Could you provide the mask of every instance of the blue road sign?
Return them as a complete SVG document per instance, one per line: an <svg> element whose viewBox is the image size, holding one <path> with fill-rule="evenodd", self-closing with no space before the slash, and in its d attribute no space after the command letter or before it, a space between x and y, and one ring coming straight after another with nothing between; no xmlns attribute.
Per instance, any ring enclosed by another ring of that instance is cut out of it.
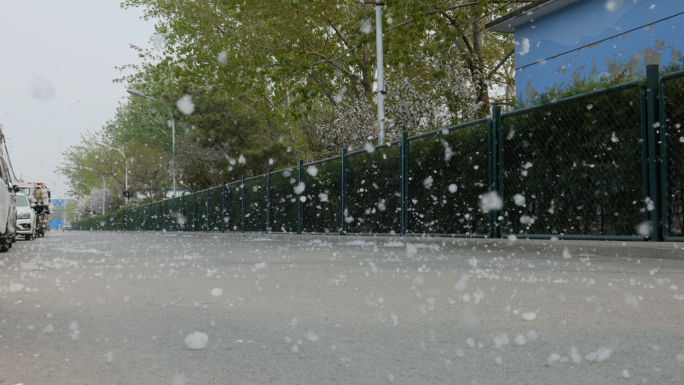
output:
<svg viewBox="0 0 684 385"><path fill-rule="evenodd" d="M65 204L65 199L52 199L51 202L53 206L64 206Z"/></svg>

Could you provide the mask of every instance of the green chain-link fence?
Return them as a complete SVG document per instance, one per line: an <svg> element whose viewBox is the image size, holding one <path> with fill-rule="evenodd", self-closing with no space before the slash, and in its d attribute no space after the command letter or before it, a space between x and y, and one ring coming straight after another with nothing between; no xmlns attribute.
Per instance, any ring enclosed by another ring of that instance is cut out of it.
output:
<svg viewBox="0 0 684 385"><path fill-rule="evenodd" d="M155 203L77 222L73 229L308 233L426 235L462 237L502 237L635 240L683 239L684 227L684 72L664 76L658 83L657 68L648 69L648 88L641 82L633 82L503 114L495 106L492 117L412 137L403 136L402 140L347 153L332 158L275 171ZM661 92L658 112L658 84Z"/></svg>
<svg viewBox="0 0 684 385"><path fill-rule="evenodd" d="M388 145L375 147L372 152L361 150L348 154L346 168L347 210L345 218L348 233L371 234L401 234L401 148L401 142L393 142Z"/></svg>
<svg viewBox="0 0 684 385"><path fill-rule="evenodd" d="M408 187L407 200L408 222L406 233L477 236L485 236L489 234L489 214L485 213L480 206L481 196L489 191L488 138L489 121L484 119L463 125L449 128L408 139Z"/></svg>
<svg viewBox="0 0 684 385"><path fill-rule="evenodd" d="M644 220L643 158L640 86L636 85L601 95L584 97L513 112L502 115L503 167L503 231L517 236L531 234L601 236L636 236L637 225Z"/></svg>
<svg viewBox="0 0 684 385"><path fill-rule="evenodd" d="M271 202L270 206L271 232L297 233L298 229L297 210L299 197L295 190L299 187L298 174L298 168L294 167L270 173L271 183Z"/></svg>
<svg viewBox="0 0 684 385"><path fill-rule="evenodd" d="M684 74L680 73L664 77L661 83L661 126L664 131L663 150L664 159L662 172L664 205L663 216L664 233L667 239L684 241L684 114Z"/></svg>
<svg viewBox="0 0 684 385"><path fill-rule="evenodd" d="M254 232L258 232L267 231L267 175L261 175L252 178L246 179L244 187L245 205L244 224L245 222L245 231Z"/></svg>
<svg viewBox="0 0 684 385"><path fill-rule="evenodd" d="M303 166L302 178L304 190L301 195L305 198L302 202L302 232L307 233L341 233L341 209L342 205L341 198L341 170L342 164L340 156L304 165Z"/></svg>

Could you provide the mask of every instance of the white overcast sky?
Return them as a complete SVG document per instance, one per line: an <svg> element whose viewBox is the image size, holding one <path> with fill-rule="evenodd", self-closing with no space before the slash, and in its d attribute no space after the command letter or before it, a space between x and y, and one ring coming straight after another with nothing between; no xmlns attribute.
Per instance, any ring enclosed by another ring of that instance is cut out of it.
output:
<svg viewBox="0 0 684 385"><path fill-rule="evenodd" d="M67 187L65 179L55 169L63 160L62 152L80 140L79 134L100 129L112 117L121 98L127 95L124 85L111 82L122 75L114 67L141 62L130 44L145 48L150 46L149 39L154 33L154 22L141 20L142 9L123 10L119 6L121 0L0 0L0 124L4 124L4 130L15 172L27 181L44 182L52 189L52 198L66 198Z"/></svg>

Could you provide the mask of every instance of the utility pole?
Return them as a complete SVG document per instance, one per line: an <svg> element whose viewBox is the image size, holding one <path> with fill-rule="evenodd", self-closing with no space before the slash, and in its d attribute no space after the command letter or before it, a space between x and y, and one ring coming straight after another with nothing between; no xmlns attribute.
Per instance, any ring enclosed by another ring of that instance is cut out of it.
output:
<svg viewBox="0 0 684 385"><path fill-rule="evenodd" d="M378 109L378 144L383 144L385 141L385 125L384 102L385 93L384 84L383 44L382 21L382 6L384 6L384 2L377 1L375 2L376 8L375 7L376 15L376 40L377 62L377 94L376 98Z"/></svg>

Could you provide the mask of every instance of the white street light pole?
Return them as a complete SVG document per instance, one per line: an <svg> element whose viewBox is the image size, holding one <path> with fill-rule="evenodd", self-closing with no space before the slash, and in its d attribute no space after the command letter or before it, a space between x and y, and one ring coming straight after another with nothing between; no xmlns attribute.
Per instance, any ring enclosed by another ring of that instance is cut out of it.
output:
<svg viewBox="0 0 684 385"><path fill-rule="evenodd" d="M383 144L385 141L385 125L384 102L385 93L384 82L383 46L382 19L382 6L384 6L384 2L377 1L375 2L376 8L375 7L376 15L376 41L377 63L377 95L376 97L378 109L378 144Z"/></svg>
<svg viewBox="0 0 684 385"><path fill-rule="evenodd" d="M103 215L105 214L105 210L106 192L106 183L105 179L103 175L101 175L103 179L103 206L102 204L103 211Z"/></svg>
<svg viewBox="0 0 684 385"><path fill-rule="evenodd" d="M131 89L127 89L126 91L132 95L149 99L153 100L163 105L167 110L171 118L172 126L172 158L173 180L173 192L174 192L173 196L176 197L176 175L175 152L175 123L172 112L168 106L164 103L154 98L148 96L139 91Z"/></svg>
<svg viewBox="0 0 684 385"><path fill-rule="evenodd" d="M96 142L96 144L115 150L122 154L124 158L125 162L125 187L127 192L128 190L128 181L127 179L128 175L127 162L127 158L123 151L119 149L113 147L100 142ZM126 200L128 203L128 196L126 196Z"/></svg>

